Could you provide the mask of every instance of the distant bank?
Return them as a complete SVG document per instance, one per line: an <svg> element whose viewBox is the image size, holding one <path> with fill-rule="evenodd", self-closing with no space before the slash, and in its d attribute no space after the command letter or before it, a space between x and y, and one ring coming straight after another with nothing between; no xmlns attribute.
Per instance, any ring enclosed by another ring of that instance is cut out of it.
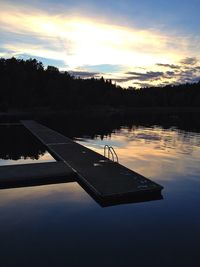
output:
<svg viewBox="0 0 200 267"><path fill-rule="evenodd" d="M96 106L91 107L75 109L54 108L44 107L29 108L23 109L11 109L0 113L0 121L2 122L7 120L11 120L16 121L14 120L28 119L39 118L43 119L44 118L48 118L52 116L63 117L61 116L70 117L76 117L87 118L95 119L99 118L112 117L124 118L133 117L139 118L144 116L148 118L152 116L162 116L162 115L170 117L180 117L184 115L188 116L191 115L198 116L200 113L200 107L156 107L130 108L120 107Z"/></svg>

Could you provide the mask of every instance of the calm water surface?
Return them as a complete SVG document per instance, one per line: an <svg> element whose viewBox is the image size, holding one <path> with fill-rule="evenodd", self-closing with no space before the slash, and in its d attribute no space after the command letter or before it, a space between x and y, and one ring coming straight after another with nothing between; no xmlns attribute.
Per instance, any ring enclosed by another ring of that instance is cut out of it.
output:
<svg viewBox="0 0 200 267"><path fill-rule="evenodd" d="M75 139L80 143L102 154L104 144L113 145L119 157L120 163L142 174L164 186L163 195L163 200L152 201L139 203L119 205L103 208L98 205L76 182L64 184L1 190L0 195L0 266L110 266L156 266L161 267L178 266L199 267L200 213L199 209L200 199L200 133L182 131L176 128L164 129L158 126L148 127L124 127L103 138L97 135L94 140L87 136Z"/></svg>
<svg viewBox="0 0 200 267"><path fill-rule="evenodd" d="M8 126L0 124L0 166L10 165L27 164L37 163L50 162L55 162L55 159L48 152L45 146L36 139L25 127L21 126Z"/></svg>

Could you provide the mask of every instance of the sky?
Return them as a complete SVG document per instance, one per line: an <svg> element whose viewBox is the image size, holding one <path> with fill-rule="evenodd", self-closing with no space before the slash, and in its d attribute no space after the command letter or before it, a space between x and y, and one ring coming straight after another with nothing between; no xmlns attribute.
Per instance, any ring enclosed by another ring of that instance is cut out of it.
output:
<svg viewBox="0 0 200 267"><path fill-rule="evenodd" d="M129 87L164 86L168 84L176 84L190 82L196 82L200 80L200 60L199 56L200 48L200 18L199 14L200 6L200 0L124 0L120 1L114 0L81 0L45 0L41 1L37 0L26 1L20 0L0 0L0 57L8 58L14 56L21 59L35 58L43 62L44 66L51 65L58 67L62 71L68 71L74 75L84 78L92 77L110 79L117 84L125 88Z"/></svg>

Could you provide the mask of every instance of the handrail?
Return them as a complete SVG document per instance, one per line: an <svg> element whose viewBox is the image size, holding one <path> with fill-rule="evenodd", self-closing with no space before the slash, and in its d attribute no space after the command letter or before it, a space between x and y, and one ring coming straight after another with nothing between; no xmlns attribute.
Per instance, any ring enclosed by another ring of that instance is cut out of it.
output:
<svg viewBox="0 0 200 267"><path fill-rule="evenodd" d="M118 157L113 147L111 145L110 150L111 152L112 150L116 158L116 161L119 162Z"/></svg>
<svg viewBox="0 0 200 267"><path fill-rule="evenodd" d="M112 146L106 145L104 147L104 157L108 157L106 158L111 159L110 154L112 157L112 161L116 162L115 161L115 157L116 159L117 164L119 162L117 154Z"/></svg>
<svg viewBox="0 0 200 267"><path fill-rule="evenodd" d="M106 145L104 147L104 157L107 157L106 154L106 148L108 150L108 159L109 157L109 147L110 146Z"/></svg>

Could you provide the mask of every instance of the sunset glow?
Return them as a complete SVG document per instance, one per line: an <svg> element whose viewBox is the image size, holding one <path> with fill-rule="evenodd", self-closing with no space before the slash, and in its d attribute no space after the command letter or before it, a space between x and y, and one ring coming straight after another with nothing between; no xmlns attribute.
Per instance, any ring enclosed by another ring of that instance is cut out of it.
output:
<svg viewBox="0 0 200 267"><path fill-rule="evenodd" d="M194 47L192 36L184 35L174 30L168 30L162 31L161 27L139 27L135 24L129 22L124 26L120 19L118 23L107 16L103 19L100 15L86 14L80 10L78 16L76 12L69 12L65 6L63 9L58 8L53 13L48 10L41 9L37 6L24 5L23 3L18 3L14 4L6 1L1 1L0 20L0 32L5 36L1 42L1 47L0 56L5 57L15 56L19 58L23 58L34 57L56 66L62 70L73 71L76 76L76 71L94 71L96 77L104 76L106 78L110 78L119 84L126 87L133 86L139 87L147 84L157 85L163 84L168 82L172 83L181 82L182 74L183 70L172 74L170 65L179 65L183 67L180 62L187 57L196 58L199 52L198 47ZM164 73L158 77L153 77L142 79L141 75L161 71ZM200 76L199 71L193 74L195 78ZM104 70L105 65L110 67L110 71ZM139 75L131 75L132 72L137 72ZM198 42L198 37L196 37L194 42ZM165 66L169 66L167 70ZM113 65L115 69L113 72Z"/></svg>
<svg viewBox="0 0 200 267"><path fill-rule="evenodd" d="M161 181L173 179L175 172L177 176L188 172L189 169L191 173L196 172L196 167L194 162L194 158L198 161L200 154L200 150L198 145L199 141L199 135L195 137L191 135L185 143L184 132L179 131L176 129L165 129L155 126L151 128L143 127L128 129L126 128L122 128L111 135L111 137L105 137L101 141L98 135L95 140L83 139L78 142L103 155L104 153L104 145L107 144L114 147L119 159L120 164L124 165L129 168L148 177L153 177L161 180Z"/></svg>

